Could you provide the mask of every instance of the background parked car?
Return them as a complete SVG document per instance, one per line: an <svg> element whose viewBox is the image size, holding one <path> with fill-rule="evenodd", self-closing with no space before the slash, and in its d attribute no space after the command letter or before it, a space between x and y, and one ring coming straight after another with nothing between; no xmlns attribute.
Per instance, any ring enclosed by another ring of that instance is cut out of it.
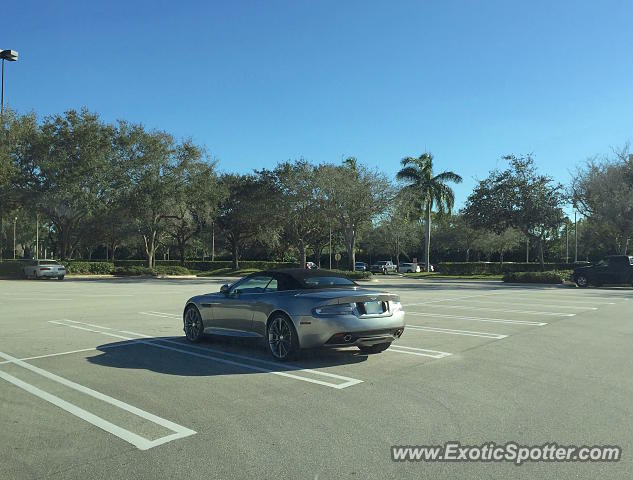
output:
<svg viewBox="0 0 633 480"><path fill-rule="evenodd" d="M56 278L59 280L63 280L66 274L66 270L64 266L53 260L34 260L32 263L24 267L24 273L27 278Z"/></svg>
<svg viewBox="0 0 633 480"><path fill-rule="evenodd" d="M604 284L625 284L629 285L633 284L633 256L621 255L612 255L606 257L598 263L585 266L575 266L572 276L573 281L580 287L586 287L590 285L600 286Z"/></svg>
<svg viewBox="0 0 633 480"><path fill-rule="evenodd" d="M367 271L368 269L368 265L364 262L356 262L355 265L355 271Z"/></svg>
<svg viewBox="0 0 633 480"><path fill-rule="evenodd" d="M378 261L371 265L370 269L372 273L381 273L386 274L392 272L397 272L397 266L391 261Z"/></svg>
<svg viewBox="0 0 633 480"><path fill-rule="evenodd" d="M399 264L398 268L398 272L401 273L416 273L421 271L420 265L416 263L415 263L404 262Z"/></svg>

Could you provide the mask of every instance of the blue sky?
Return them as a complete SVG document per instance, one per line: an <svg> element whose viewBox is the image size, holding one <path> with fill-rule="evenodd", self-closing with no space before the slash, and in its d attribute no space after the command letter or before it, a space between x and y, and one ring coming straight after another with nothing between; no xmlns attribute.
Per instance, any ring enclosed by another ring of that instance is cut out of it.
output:
<svg viewBox="0 0 633 480"><path fill-rule="evenodd" d="M533 153L540 168L564 183L579 162L594 154L603 154L633 138L633 1L394 1L216 1L144 2L128 0L47 2L4 0L0 47L19 50L20 62L5 65L5 103L21 112L36 111L40 116L85 106L110 121L122 118L193 139L206 146L222 170L243 171L272 166L279 161L303 157L313 162L338 162L344 156L354 155L362 162L394 176L402 157L432 151L438 171L449 169L461 174L466 181L456 188L458 206L465 200L478 178L484 178L504 154Z"/></svg>

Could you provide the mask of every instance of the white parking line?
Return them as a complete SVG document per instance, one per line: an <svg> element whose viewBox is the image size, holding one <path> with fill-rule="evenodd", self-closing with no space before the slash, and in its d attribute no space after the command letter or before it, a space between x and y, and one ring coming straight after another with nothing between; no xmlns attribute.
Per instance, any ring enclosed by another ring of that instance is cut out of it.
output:
<svg viewBox="0 0 633 480"><path fill-rule="evenodd" d="M4 353L0 351L0 356L12 364L22 367L39 375L109 404L170 430L175 433L154 440L150 440L114 424L75 405L47 392L4 372L0 370L0 377L20 388L86 421L91 424L124 440L142 450L146 450L173 440L186 437L197 433L192 430L152 414L102 393L81 385Z"/></svg>
<svg viewBox="0 0 633 480"><path fill-rule="evenodd" d="M77 325L66 324L65 319L62 321L48 321L51 323L109 336L125 340L131 340L136 343L144 344L197 357L252 370L269 373L337 389L341 389L361 383L361 380L311 369L304 369L294 365L288 364L281 365L252 357L224 352L220 350L216 350L191 346L184 348L178 348L161 344L166 343L176 344L180 347L185 347L182 343L166 339L156 339L146 340L139 338L133 338L124 336L109 332L95 330ZM275 366L277 370L261 367L254 365L238 362L215 356L192 351L192 349L200 350L260 363ZM296 372L300 372L343 380L343 383L334 383L294 374L287 371L280 371L279 368L285 368L289 370L296 367ZM152 338L143 334L139 334L132 332L127 332L128 335L137 335L146 338Z"/></svg>
<svg viewBox="0 0 633 480"><path fill-rule="evenodd" d="M424 316L428 317L457 319L475 321L494 323L515 324L520 325L543 326L548 324L545 322L540 322L517 320L482 317L463 316L446 314L418 312L406 312L406 315Z"/></svg>
<svg viewBox="0 0 633 480"><path fill-rule="evenodd" d="M597 310L597 307L581 306L574 305L568 304L544 304L536 301L529 303L525 303L517 302L513 299L507 302L513 306L533 306L538 305L539 308L560 308L582 310ZM500 302L496 301L472 300L468 303L483 304L500 305Z"/></svg>
<svg viewBox="0 0 633 480"><path fill-rule="evenodd" d="M157 314L180 319L182 318L182 315L181 314L177 314L165 312L150 311L146 312L152 314Z"/></svg>
<svg viewBox="0 0 633 480"><path fill-rule="evenodd" d="M496 339L502 339L507 337L509 335L498 334L494 333L473 331L441 328L423 326L415 325L406 325L405 330L418 330L439 333L458 335L478 337Z"/></svg>
<svg viewBox="0 0 633 480"><path fill-rule="evenodd" d="M148 312L140 312L138 313L143 315L150 316L165 318L174 318L167 315L161 314L152 313Z"/></svg>
<svg viewBox="0 0 633 480"><path fill-rule="evenodd" d="M542 311L518 310L503 308L481 307L468 306L460 305L442 305L440 306L431 306L438 308L460 309L475 310L480 310L500 312L509 313L513 313L530 315L554 316L559 317L568 317L575 316L575 313L548 312ZM408 311L405 313L409 313Z"/></svg>
<svg viewBox="0 0 633 480"><path fill-rule="evenodd" d="M384 351L396 353L400 353L421 356L429 357L438 359L453 355L452 353L420 348L401 346L403 345L393 345Z"/></svg>

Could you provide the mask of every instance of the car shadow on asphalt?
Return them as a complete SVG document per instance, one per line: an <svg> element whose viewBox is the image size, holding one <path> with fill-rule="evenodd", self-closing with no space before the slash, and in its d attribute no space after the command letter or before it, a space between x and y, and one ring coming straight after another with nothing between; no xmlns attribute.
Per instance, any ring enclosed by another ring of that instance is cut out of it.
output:
<svg viewBox="0 0 633 480"><path fill-rule="evenodd" d="M319 349L302 351L299 358L288 363L276 361L265 350L259 341L240 339L203 339L200 343L193 345L181 337L149 337L132 341L116 342L101 345L97 347L99 354L86 358L90 364L114 368L146 370L169 375L188 376L207 376L280 372L287 372L354 364L366 361L368 357L355 348L339 349Z"/></svg>

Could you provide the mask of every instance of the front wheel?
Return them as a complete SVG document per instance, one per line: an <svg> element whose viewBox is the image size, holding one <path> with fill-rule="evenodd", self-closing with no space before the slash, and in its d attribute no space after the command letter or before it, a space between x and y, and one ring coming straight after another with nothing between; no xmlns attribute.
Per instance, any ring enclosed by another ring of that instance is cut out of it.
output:
<svg viewBox="0 0 633 480"><path fill-rule="evenodd" d="M381 352L389 348L391 344L391 342L385 342L387 343L382 343L370 346L360 346L358 347L362 353L369 354L376 354Z"/></svg>
<svg viewBox="0 0 633 480"><path fill-rule="evenodd" d="M296 357L298 355L299 347L298 337L290 319L284 315L279 314L271 319L267 327L267 344L268 350L273 357L280 361L286 361Z"/></svg>
<svg viewBox="0 0 633 480"><path fill-rule="evenodd" d="M61 281L62 280L64 280L64 275L60 276L56 278Z"/></svg>
<svg viewBox="0 0 633 480"><path fill-rule="evenodd" d="M579 275L576 279L576 283L578 287L582 288L586 288L589 284L587 277L583 275Z"/></svg>
<svg viewBox="0 0 633 480"><path fill-rule="evenodd" d="M194 343L198 343L202 339L204 332L204 327L202 321L201 316L197 308L191 307L185 312L184 325L184 330L186 337L190 342Z"/></svg>

